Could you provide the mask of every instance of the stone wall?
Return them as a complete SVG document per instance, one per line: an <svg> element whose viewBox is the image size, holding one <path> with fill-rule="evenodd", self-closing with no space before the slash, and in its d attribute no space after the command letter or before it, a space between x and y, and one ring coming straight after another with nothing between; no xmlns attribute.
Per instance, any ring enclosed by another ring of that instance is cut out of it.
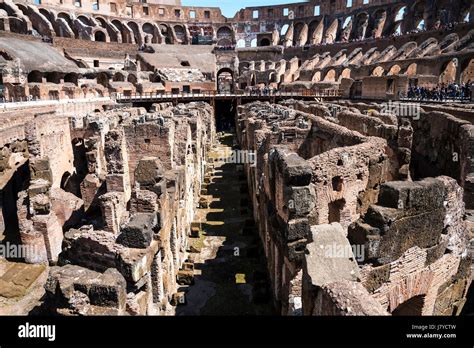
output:
<svg viewBox="0 0 474 348"><path fill-rule="evenodd" d="M237 133L242 149L254 152L259 165L246 167L254 214L264 246L276 304L285 315L404 315L444 315L459 314L464 303L471 279L469 268L471 261L468 251L468 229L464 214L464 191L452 177L443 176L413 182L410 177L411 153L419 142L417 120L398 118L391 113L383 114L379 105L345 103L331 104L311 104L288 100L279 105L256 102L239 107ZM431 135L424 135L423 141L444 146Z"/></svg>

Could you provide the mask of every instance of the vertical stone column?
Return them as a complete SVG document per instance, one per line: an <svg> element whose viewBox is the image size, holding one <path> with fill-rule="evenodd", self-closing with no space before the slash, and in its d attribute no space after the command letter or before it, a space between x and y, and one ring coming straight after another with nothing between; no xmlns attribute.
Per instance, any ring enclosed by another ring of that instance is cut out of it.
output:
<svg viewBox="0 0 474 348"><path fill-rule="evenodd" d="M178 244L177 231L176 220L174 220L173 223L171 231L170 240L170 244L173 261L175 268L179 268L180 263L179 256L179 248Z"/></svg>
<svg viewBox="0 0 474 348"><path fill-rule="evenodd" d="M107 174L106 178L107 190L109 192L114 191L123 192L125 195L125 202L128 202L131 197L131 186L128 165L128 156L123 128L119 128L108 132L105 137L105 155L107 163Z"/></svg>
<svg viewBox="0 0 474 348"><path fill-rule="evenodd" d="M110 192L100 196L100 203L102 214L103 220L105 224L104 230L114 233L116 235L118 235L120 231L120 225L123 220L123 217L126 212L125 205L123 199L123 193L119 192Z"/></svg>
<svg viewBox="0 0 474 348"><path fill-rule="evenodd" d="M161 250L155 256L152 263L151 267L151 271L152 291L153 303L161 303L164 297L163 274L162 264L161 257Z"/></svg>

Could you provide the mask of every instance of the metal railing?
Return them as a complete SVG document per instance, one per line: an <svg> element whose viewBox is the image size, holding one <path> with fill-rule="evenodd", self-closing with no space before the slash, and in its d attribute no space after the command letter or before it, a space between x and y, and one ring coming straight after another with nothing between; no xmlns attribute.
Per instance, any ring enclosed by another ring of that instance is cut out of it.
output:
<svg viewBox="0 0 474 348"><path fill-rule="evenodd" d="M127 94L117 93L116 97L117 101L144 101L168 99L192 99L231 98L237 97L254 98L290 97L339 97L342 95L340 90L328 89L326 90L317 91L309 90L301 90L285 92L286 91L269 91L267 92L261 91L243 92L245 91L231 92L205 91L199 92L188 92L172 93L168 92L162 93L133 93Z"/></svg>
<svg viewBox="0 0 474 348"><path fill-rule="evenodd" d="M287 98L296 97L312 97L316 98L333 97L339 97L342 95L340 90L329 89L320 91L306 90L301 90L285 92L286 91L258 91L246 92L242 91L232 92L204 91L200 92L160 93L139 93L123 94L119 93L113 94L109 97L76 98L72 99L60 99L55 97L41 98L30 96L31 97L5 98L0 98L0 109L3 109L19 105L32 104L64 104L80 102L112 100L121 101L139 101L189 99L235 98L239 97L252 99L279 98L283 97Z"/></svg>
<svg viewBox="0 0 474 348"><path fill-rule="evenodd" d="M39 106L60 105L64 105L83 104L99 102L108 102L112 100L110 97L101 97L79 98L70 99L48 98L41 98L35 97L31 98L25 97L20 98L11 98L7 99L3 98L0 98L0 110L10 109L17 107L22 107L35 105Z"/></svg>

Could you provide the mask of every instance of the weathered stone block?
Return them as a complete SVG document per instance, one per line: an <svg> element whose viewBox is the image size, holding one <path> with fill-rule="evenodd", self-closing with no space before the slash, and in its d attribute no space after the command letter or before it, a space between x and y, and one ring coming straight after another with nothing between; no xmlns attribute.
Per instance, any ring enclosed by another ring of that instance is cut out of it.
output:
<svg viewBox="0 0 474 348"><path fill-rule="evenodd" d="M121 232L117 239L117 242L125 246L132 248L147 248L150 244L153 239L154 230L158 223L157 219L157 215L153 213L138 213L131 217L130 221L121 228Z"/></svg>
<svg viewBox="0 0 474 348"><path fill-rule="evenodd" d="M191 270L179 270L177 274L177 280L178 284L183 285L190 285L194 284L194 272Z"/></svg>

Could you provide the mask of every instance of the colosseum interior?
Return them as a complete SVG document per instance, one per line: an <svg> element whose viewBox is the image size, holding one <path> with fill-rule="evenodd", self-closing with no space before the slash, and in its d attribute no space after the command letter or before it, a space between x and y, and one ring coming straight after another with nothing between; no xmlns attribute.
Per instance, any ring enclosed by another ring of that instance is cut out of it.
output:
<svg viewBox="0 0 474 348"><path fill-rule="evenodd" d="M85 315L162 316L203 315L363 316L418 315L453 316L474 314L472 253L474 242L474 47L474 2L465 0L401 0L317 0L283 5L246 7L227 19L217 7L182 6L180 0L127 1L123 0L1 0L0 13L0 315Z"/></svg>

